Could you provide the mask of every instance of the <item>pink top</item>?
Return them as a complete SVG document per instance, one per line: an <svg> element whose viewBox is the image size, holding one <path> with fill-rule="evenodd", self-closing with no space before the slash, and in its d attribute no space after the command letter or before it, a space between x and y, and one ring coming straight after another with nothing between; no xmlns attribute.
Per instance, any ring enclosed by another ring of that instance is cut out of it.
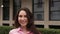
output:
<svg viewBox="0 0 60 34"><path fill-rule="evenodd" d="M20 27L15 29L10 30L9 34L24 34L24 33ZM27 32L27 34L34 34L31 32Z"/></svg>

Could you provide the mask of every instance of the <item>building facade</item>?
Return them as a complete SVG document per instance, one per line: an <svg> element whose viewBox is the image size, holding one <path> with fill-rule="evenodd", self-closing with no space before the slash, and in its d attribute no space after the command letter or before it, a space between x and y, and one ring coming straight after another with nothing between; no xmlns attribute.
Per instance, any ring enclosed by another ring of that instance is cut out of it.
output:
<svg viewBox="0 0 60 34"><path fill-rule="evenodd" d="M22 7L26 7L29 8L34 15L34 23L37 27L44 28L60 28L60 0L0 0L0 26L13 26L14 22L14 17L18 9Z"/></svg>

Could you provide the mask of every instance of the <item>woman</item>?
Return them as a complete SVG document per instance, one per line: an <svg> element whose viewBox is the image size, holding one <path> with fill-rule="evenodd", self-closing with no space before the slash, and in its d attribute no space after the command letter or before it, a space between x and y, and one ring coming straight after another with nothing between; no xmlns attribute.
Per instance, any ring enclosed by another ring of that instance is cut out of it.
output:
<svg viewBox="0 0 60 34"><path fill-rule="evenodd" d="M22 9L18 10L15 20L15 24L14 24L16 28L11 30L9 33L10 34L40 34L38 30L36 28L34 24L33 14L32 14L28 8L20 8Z"/></svg>

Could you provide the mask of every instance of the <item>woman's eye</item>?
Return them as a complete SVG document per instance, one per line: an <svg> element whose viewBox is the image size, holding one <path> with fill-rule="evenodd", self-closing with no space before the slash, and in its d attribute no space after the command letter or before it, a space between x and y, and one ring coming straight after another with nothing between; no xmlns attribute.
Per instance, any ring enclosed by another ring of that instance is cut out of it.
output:
<svg viewBox="0 0 60 34"><path fill-rule="evenodd" d="M21 15L18 17L23 17Z"/></svg>
<svg viewBox="0 0 60 34"><path fill-rule="evenodd" d="M28 17L26 15L23 17Z"/></svg>
<svg viewBox="0 0 60 34"><path fill-rule="evenodd" d="M22 15L17 16L20 17L28 17L26 15L22 16Z"/></svg>

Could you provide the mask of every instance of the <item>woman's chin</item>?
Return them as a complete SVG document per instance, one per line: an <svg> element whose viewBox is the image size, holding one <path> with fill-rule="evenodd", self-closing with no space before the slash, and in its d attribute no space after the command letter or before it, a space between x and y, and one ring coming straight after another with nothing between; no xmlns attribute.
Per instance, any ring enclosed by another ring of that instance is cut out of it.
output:
<svg viewBox="0 0 60 34"><path fill-rule="evenodd" d="M20 25L23 27L27 26L23 24L24 25Z"/></svg>

